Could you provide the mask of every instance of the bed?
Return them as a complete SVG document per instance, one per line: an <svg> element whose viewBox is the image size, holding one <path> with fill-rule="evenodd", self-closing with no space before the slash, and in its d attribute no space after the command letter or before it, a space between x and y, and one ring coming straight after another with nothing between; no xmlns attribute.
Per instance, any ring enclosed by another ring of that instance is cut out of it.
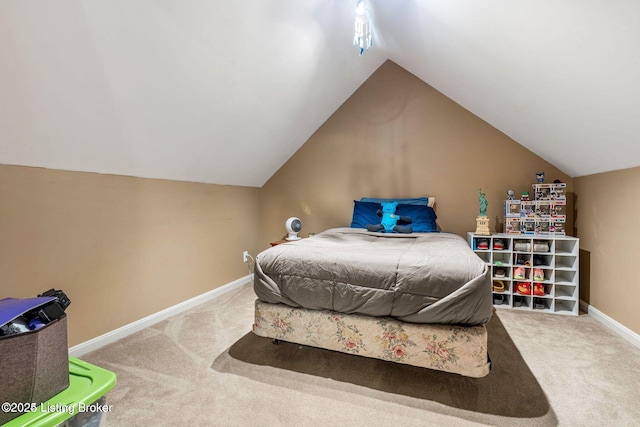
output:
<svg viewBox="0 0 640 427"><path fill-rule="evenodd" d="M488 374L490 366L487 350L487 331L485 326L493 312L488 266L468 247L465 240L455 234L436 232L430 224L428 233L416 223L417 232L407 234L370 232L360 227L361 221L373 221L373 217L357 219L358 202L355 203L353 226L330 229L309 238L278 245L261 252L256 258L254 269L255 311L253 332L260 336L353 354L449 372L471 377L481 377Z"/></svg>

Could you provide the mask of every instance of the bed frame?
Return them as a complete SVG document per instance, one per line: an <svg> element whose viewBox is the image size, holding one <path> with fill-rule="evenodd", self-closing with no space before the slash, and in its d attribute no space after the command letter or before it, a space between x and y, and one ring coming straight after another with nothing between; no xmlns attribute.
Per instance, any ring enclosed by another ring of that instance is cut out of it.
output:
<svg viewBox="0 0 640 427"><path fill-rule="evenodd" d="M373 317L351 314L346 314L325 310L314 310L292 307L282 304L271 304L256 299L253 332L259 336L373 358L443 371L478 378L486 376L490 370L490 363L487 351L487 330L485 326L457 326L453 325L405 323L389 317Z"/></svg>

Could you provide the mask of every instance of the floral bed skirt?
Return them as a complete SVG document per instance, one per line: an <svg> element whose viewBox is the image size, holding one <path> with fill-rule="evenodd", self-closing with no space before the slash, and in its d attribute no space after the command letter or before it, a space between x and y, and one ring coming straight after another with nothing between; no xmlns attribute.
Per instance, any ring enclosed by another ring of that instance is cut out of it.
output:
<svg viewBox="0 0 640 427"><path fill-rule="evenodd" d="M253 332L259 336L363 356L449 372L476 378L483 377L489 373L490 367L487 351L487 331L485 325L468 327L451 325L406 323L387 317L375 317L290 307L282 304L269 304L256 299Z"/></svg>

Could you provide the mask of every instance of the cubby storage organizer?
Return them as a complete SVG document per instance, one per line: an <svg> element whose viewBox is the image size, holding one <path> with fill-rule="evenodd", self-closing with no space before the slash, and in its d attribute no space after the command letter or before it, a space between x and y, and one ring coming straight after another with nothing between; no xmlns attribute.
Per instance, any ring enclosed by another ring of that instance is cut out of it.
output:
<svg viewBox="0 0 640 427"><path fill-rule="evenodd" d="M513 309L528 310L567 315L579 315L579 239L568 236L496 234L484 236L468 232L467 237L469 245L478 256L485 261L491 270L493 306Z"/></svg>

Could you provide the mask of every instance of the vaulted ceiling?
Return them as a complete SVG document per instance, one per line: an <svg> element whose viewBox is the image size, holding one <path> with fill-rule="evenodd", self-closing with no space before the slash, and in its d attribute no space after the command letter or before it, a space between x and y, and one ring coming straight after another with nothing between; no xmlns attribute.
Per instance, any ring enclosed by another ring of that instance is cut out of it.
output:
<svg viewBox="0 0 640 427"><path fill-rule="evenodd" d="M355 0L91 0L3 0L0 4L0 163L234 185L261 186L312 134L387 58L393 61L573 177L640 165L640 2L633 0L535 0L368 0L375 27L373 47L360 58L352 44Z"/></svg>

